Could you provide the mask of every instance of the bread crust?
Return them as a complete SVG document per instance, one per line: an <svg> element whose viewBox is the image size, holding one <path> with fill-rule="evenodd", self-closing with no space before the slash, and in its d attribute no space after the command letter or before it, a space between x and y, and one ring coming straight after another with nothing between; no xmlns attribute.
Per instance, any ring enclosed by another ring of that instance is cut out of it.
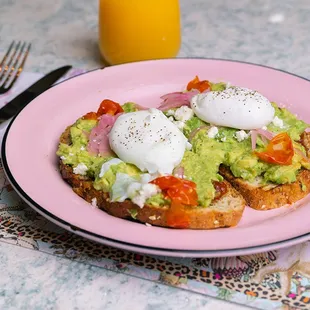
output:
<svg viewBox="0 0 310 310"><path fill-rule="evenodd" d="M72 188L74 192L85 200L90 203L95 197L98 208L105 211L109 214L119 218L132 220L129 210L137 210L136 221L153 225L173 228L167 224L167 214L170 206L161 206L159 207L148 205L141 208L129 200L122 202L110 202L108 193L96 190L93 186L93 181L86 176L74 174L71 166L64 164L60 159L59 165L61 176ZM227 227L236 226L241 219L246 203L243 197L226 181L227 191L220 199L215 199L209 207L193 207L189 206L184 209L189 218L189 229L213 229L223 227ZM70 132L70 125L60 137L60 142L71 145Z"/></svg>
<svg viewBox="0 0 310 310"><path fill-rule="evenodd" d="M294 203L303 198L310 193L310 171L303 169L298 173L296 181L292 183L272 186L261 186L253 185L243 180L243 179L234 177L229 168L221 165L220 170L220 174L241 193L250 207L257 210L270 210ZM305 132L301 135L301 139L300 143L305 147L307 155L309 158L310 144L310 133Z"/></svg>
<svg viewBox="0 0 310 310"><path fill-rule="evenodd" d="M246 201L249 207L258 210L269 210L281 207L285 205L291 204L303 198L310 193L310 171L306 170L303 170L299 173L295 182L288 184L279 185L272 188L254 186L240 178L234 177L229 168L221 165L220 170L220 174L234 187L239 191Z"/></svg>

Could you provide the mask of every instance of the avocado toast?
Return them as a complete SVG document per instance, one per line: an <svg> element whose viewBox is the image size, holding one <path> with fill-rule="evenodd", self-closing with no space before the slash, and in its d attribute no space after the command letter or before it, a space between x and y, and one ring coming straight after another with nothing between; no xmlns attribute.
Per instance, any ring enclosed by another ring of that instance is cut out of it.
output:
<svg viewBox="0 0 310 310"><path fill-rule="evenodd" d="M264 113L257 117L256 122L269 120L266 127L256 129L234 128L209 122L204 119L203 111L198 110L197 97L202 96L209 92L223 98L226 89L237 97L243 92L255 99L255 92L229 87L223 83L214 84L207 81L197 81L196 85L185 92L171 94L162 97L164 101L157 109L146 110L132 102L121 105L104 99L98 111L83 116L65 130L61 137L57 154L60 158L60 169L63 179L69 183L77 194L92 204L114 216L159 226L167 227L197 229L208 229L235 226L241 218L246 202L253 208L261 210L271 209L295 202L309 193L310 181L307 138L308 134L303 132L309 126L285 109L281 109L274 102L265 108L260 101ZM172 129L162 134L167 120L182 133L182 137ZM153 134L158 136L151 146L144 145ZM280 146L286 145L285 156L278 150ZM136 127L143 117L144 127ZM156 127L151 121L157 119L160 126ZM274 144L276 156L269 151ZM177 140L184 148L170 142ZM147 132L143 133L147 128L155 128ZM202 84L207 89L199 89ZM270 119L271 108L274 113Z"/></svg>

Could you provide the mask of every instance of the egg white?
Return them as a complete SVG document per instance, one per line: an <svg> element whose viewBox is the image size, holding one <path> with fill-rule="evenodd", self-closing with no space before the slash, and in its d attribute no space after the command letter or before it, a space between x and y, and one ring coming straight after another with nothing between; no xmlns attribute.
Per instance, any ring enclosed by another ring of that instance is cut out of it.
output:
<svg viewBox="0 0 310 310"><path fill-rule="evenodd" d="M191 100L191 106L195 114L201 119L214 125L248 130L261 128L269 124L274 118L275 111L268 99L256 91L245 88L237 87L230 87L222 91L212 91L194 96Z"/></svg>
<svg viewBox="0 0 310 310"><path fill-rule="evenodd" d="M167 118L162 112L156 109L149 109L149 110L125 113L117 119L109 134L109 141L111 149L115 152L120 159L127 163L135 164L141 171L146 171L150 173L171 174L173 170L181 161L188 143L186 138L180 130L171 122Z"/></svg>

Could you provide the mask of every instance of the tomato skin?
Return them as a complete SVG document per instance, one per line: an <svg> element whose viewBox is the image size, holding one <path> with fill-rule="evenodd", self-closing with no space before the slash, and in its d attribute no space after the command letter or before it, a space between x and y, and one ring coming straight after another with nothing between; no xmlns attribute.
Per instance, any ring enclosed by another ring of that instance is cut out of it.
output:
<svg viewBox="0 0 310 310"><path fill-rule="evenodd" d="M166 219L167 225L171 227L176 228L185 229L189 227L190 223L190 218L182 204L174 201L172 201L170 208L167 212Z"/></svg>
<svg viewBox="0 0 310 310"><path fill-rule="evenodd" d="M193 89L197 89L198 91L202 93L203 92L210 89L211 87L211 86L210 82L206 80L200 81L198 77L199 76L195 76L195 78L189 82L187 86L187 90L189 91Z"/></svg>
<svg viewBox="0 0 310 310"><path fill-rule="evenodd" d="M273 138L272 138L267 146L266 150L262 152L255 152L256 155L263 161L270 163L284 165L291 165L294 154L294 150L293 143L291 139L288 134L284 132L277 135Z"/></svg>
<svg viewBox="0 0 310 310"><path fill-rule="evenodd" d="M177 201L185 205L197 205L198 201L198 196L196 190L196 185L194 182L182 179L177 178L173 176L163 176L165 177L160 177L150 182L151 183L156 185L160 187L160 188L165 194L167 196L173 201Z"/></svg>
<svg viewBox="0 0 310 310"><path fill-rule="evenodd" d="M86 114L82 117L84 120L97 120L98 116L96 112L90 112Z"/></svg>
<svg viewBox="0 0 310 310"><path fill-rule="evenodd" d="M101 103L97 112L98 117L102 116L104 114L116 115L116 114L124 112L123 108L118 103L108 99L104 99Z"/></svg>
<svg viewBox="0 0 310 310"><path fill-rule="evenodd" d="M160 187L161 190L165 190L169 188L181 186L182 184L181 180L180 179L173 176L165 176L161 177L154 179L151 183L156 185Z"/></svg>
<svg viewBox="0 0 310 310"><path fill-rule="evenodd" d="M151 183L157 185L170 200L171 198L171 205L167 213L166 221L168 226L176 228L188 228L190 224L190 217L186 210L185 206L196 206L198 203L198 196L196 190L196 184L191 181L177 178L173 176L163 176L165 177L160 177L150 182Z"/></svg>

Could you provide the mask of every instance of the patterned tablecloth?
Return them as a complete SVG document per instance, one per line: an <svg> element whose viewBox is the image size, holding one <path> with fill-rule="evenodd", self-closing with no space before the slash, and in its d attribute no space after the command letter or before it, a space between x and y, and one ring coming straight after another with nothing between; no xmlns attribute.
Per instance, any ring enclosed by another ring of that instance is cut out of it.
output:
<svg viewBox="0 0 310 310"><path fill-rule="evenodd" d="M0 164L0 241L40 251L135 276L230 301L261 309L310 309L310 241L288 248L254 255L223 258L200 258L190 259L153 256L136 253L128 252L98 244L70 233L50 222L33 210L22 201L13 189L5 177L2 166ZM24 74L12 93L0 97L0 107L24 88L40 77L39 74ZM72 70L68 76L79 74L82 70Z"/></svg>

